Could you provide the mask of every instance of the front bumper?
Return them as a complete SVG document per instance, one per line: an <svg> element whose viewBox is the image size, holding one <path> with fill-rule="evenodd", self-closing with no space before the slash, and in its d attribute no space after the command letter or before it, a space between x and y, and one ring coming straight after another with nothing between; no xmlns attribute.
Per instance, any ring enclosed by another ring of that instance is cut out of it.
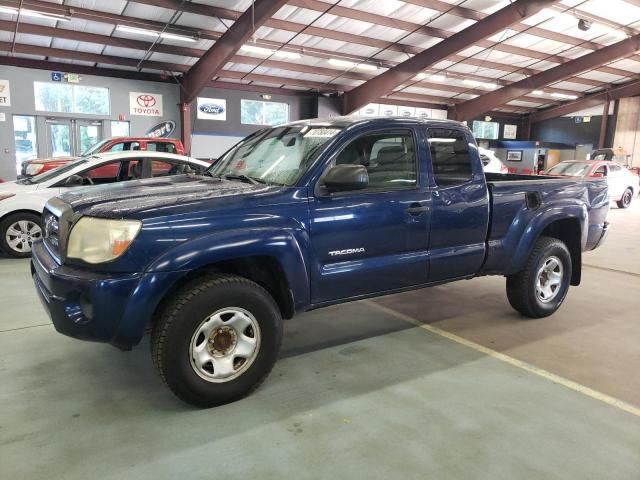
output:
<svg viewBox="0 0 640 480"><path fill-rule="evenodd" d="M58 332L74 338L92 341L105 342L124 348L136 345L141 340L157 306L175 280L181 276L180 272L146 273L100 273L58 264L42 241L34 243L32 251L31 273L38 295L54 326Z"/></svg>

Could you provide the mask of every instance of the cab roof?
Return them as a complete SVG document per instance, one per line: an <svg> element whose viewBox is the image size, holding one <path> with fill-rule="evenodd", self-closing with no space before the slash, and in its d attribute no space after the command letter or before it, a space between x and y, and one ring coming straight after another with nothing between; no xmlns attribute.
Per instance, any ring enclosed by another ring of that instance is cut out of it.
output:
<svg viewBox="0 0 640 480"><path fill-rule="evenodd" d="M452 120L442 119L420 119L412 117L403 117L399 116L385 117L344 116L324 119L309 119L296 121L278 126L286 126L303 125L315 127L330 127L343 128L359 124L364 124L369 123L373 125L391 125L398 122L407 123L438 126L442 127L447 125L454 126L462 126L466 128L464 123Z"/></svg>

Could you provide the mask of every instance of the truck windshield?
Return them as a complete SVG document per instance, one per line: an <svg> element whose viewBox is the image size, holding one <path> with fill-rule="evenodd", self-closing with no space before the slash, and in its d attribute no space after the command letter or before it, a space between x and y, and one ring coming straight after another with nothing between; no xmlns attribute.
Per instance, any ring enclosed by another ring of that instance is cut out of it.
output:
<svg viewBox="0 0 640 480"><path fill-rule="evenodd" d="M81 157L87 157L97 153L100 153L100 149L111 140L109 139L105 139L95 144L81 154Z"/></svg>
<svg viewBox="0 0 640 480"><path fill-rule="evenodd" d="M210 174L218 176L241 177L249 178L258 182L291 186L307 171L321 147L339 132L340 128L324 126L292 125L262 130L242 141L230 150L209 170Z"/></svg>
<svg viewBox="0 0 640 480"><path fill-rule="evenodd" d="M564 162L556 165L547 171L547 174L552 175L561 175L579 177L585 176L589 169L591 165L588 163L574 162L570 162L564 163Z"/></svg>

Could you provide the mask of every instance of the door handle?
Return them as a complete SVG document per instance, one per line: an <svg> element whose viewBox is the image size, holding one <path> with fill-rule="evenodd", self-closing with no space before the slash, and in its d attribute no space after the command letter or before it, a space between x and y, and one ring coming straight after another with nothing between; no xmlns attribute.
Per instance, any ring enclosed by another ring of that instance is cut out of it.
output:
<svg viewBox="0 0 640 480"><path fill-rule="evenodd" d="M413 203L407 208L406 212L413 216L418 216L429 211L429 207L428 206L424 206L418 203Z"/></svg>

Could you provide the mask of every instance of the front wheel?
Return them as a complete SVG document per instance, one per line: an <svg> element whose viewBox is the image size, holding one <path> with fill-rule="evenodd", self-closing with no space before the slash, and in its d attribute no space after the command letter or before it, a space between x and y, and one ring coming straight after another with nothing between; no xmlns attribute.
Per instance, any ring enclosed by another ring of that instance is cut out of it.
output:
<svg viewBox="0 0 640 480"><path fill-rule="evenodd" d="M627 188L623 194L620 200L616 202L618 207L622 209L624 209L628 208L631 204L633 197L633 192L631 188Z"/></svg>
<svg viewBox="0 0 640 480"><path fill-rule="evenodd" d="M10 256L20 258L30 257L33 242L43 237L40 222L40 216L32 213L25 212L21 212L6 216L0 223L0 245L5 253Z"/></svg>
<svg viewBox="0 0 640 480"><path fill-rule="evenodd" d="M524 269L517 274L508 276L506 285L508 300L514 309L524 315L533 318L541 318L551 315L560 307L568 292L572 273L571 256L565 244L558 239L547 237L541 237L537 242Z"/></svg>
<svg viewBox="0 0 640 480"><path fill-rule="evenodd" d="M186 402L199 407L210 407L227 403L240 399L258 387L270 372L277 358L282 338L282 321L280 312L272 297L262 287L247 279L235 275L215 274L188 283L165 306L153 328L151 345L153 360L162 378L174 394Z"/></svg>

